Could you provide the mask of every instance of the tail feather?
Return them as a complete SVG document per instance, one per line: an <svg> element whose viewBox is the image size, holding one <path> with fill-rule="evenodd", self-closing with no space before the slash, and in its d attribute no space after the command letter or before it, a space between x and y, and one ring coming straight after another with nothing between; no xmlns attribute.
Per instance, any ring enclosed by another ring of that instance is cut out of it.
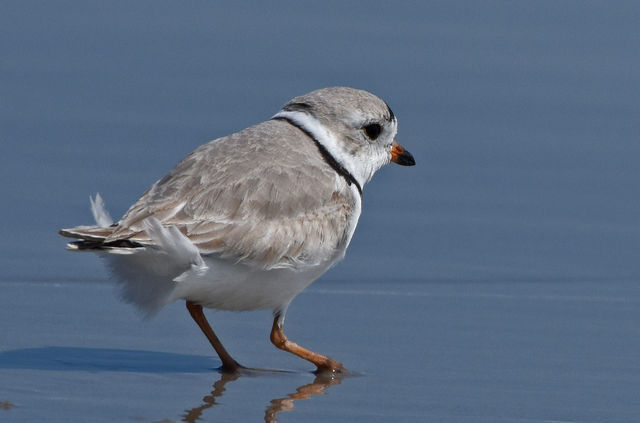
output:
<svg viewBox="0 0 640 423"><path fill-rule="evenodd" d="M142 247L142 244L128 239L120 239L107 242L105 240L117 229L118 225L113 223L113 220L105 207L105 204L100 194L96 194L95 199L90 196L91 210L97 225L79 226L60 230L59 234L65 237L77 239L77 241L71 242L66 245L69 250L95 250L118 249L125 249Z"/></svg>
<svg viewBox="0 0 640 423"><path fill-rule="evenodd" d="M112 217L106 209L105 204L102 198L99 193L97 193L95 199L90 196L91 210L97 225L101 227L109 227L114 223Z"/></svg>
<svg viewBox="0 0 640 423"><path fill-rule="evenodd" d="M77 242L89 241L89 244L95 244L97 245L114 232L117 225L113 223L113 220L105 207L105 203L99 193L97 193L95 199L90 196L91 209L96 225L80 226L60 230L59 234L66 237L82 240Z"/></svg>
<svg viewBox="0 0 640 423"><path fill-rule="evenodd" d="M78 241L71 242L66 245L69 250L92 250L101 249L124 248L136 248L144 246L137 242L127 239L122 239L106 242L105 239L116 229L116 224L109 227L91 226L82 226L60 230L59 234L65 237L77 239Z"/></svg>
<svg viewBox="0 0 640 423"><path fill-rule="evenodd" d="M116 226L105 227L97 226L80 226L76 227L63 229L59 230L59 234L65 237L91 241L103 241L107 237L114 231Z"/></svg>
<svg viewBox="0 0 640 423"><path fill-rule="evenodd" d="M59 235L77 240L67 244L68 249L76 251L93 251L106 260L116 283L120 286L120 292L122 299L135 305L149 316L153 315L168 303L175 300L174 291L182 274L188 271L194 274L205 272L207 268L196 246L175 227L163 227L157 219L149 218L144 225L143 236L134 239L128 238L115 239L109 238L118 228L118 224L112 224L101 198L97 196L95 200L91 199L92 211L96 220L96 225L75 227L60 230ZM126 236L135 236L141 234L135 232Z"/></svg>

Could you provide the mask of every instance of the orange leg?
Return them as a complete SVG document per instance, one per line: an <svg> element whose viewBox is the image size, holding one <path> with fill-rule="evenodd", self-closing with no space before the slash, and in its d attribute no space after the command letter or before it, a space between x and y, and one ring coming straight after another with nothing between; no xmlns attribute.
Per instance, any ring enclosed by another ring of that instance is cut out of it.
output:
<svg viewBox="0 0 640 423"><path fill-rule="evenodd" d="M192 317L209 341L216 352L219 356L222 362L222 370L228 372L234 372L243 367L233 359L224 347L210 326L204 314L201 306L190 301L186 301L186 306Z"/></svg>
<svg viewBox="0 0 640 423"><path fill-rule="evenodd" d="M317 368L318 372L330 371L331 372L341 372L346 370L342 364L331 358L323 355L318 354L303 347L291 341L289 341L283 331L283 323L280 314L276 314L274 318L270 339L273 344L280 349L289 352L313 363Z"/></svg>

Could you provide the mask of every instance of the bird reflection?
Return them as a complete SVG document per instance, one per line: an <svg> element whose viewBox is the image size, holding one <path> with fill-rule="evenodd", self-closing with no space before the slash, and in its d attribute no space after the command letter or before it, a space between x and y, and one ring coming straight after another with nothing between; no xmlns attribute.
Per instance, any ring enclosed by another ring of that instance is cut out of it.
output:
<svg viewBox="0 0 640 423"><path fill-rule="evenodd" d="M234 381L240 377L240 372L235 372L231 373L222 371L220 379L213 384L213 390L210 394L203 397L203 404L197 407L187 410L181 421L188 423L194 423L202 416L203 411L216 405L217 405L216 398L221 397L226 390L225 386L229 382Z"/></svg>
<svg viewBox="0 0 640 423"><path fill-rule="evenodd" d="M293 410L295 401L307 400L317 395L324 394L325 389L341 383L344 375L340 374L326 373L318 373L312 383L306 384L296 388L295 392L290 393L283 397L271 400L265 411L264 420L268 423L272 423L277 422L277 416L280 412ZM200 420L204 411L218 404L217 399L221 397L226 390L227 383L234 381L245 374L254 376L263 372L258 370L243 369L243 371L233 372L234 373L222 372L219 380L214 383L212 392L204 397L201 405L185 411L181 421L187 423L194 423Z"/></svg>
<svg viewBox="0 0 640 423"><path fill-rule="evenodd" d="M294 409L294 401L307 400L316 395L324 394L324 390L329 387L340 384L342 380L343 376L334 374L324 373L319 373L312 383L298 387L295 392L291 393L284 397L271 400L271 405L266 409L264 419L266 423L270 423L277 422L277 414L283 411L290 411Z"/></svg>

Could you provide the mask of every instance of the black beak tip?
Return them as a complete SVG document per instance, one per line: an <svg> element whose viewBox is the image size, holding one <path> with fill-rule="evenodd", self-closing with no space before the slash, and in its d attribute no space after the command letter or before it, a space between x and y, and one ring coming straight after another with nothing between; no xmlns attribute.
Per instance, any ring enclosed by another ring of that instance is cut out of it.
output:
<svg viewBox="0 0 640 423"><path fill-rule="evenodd" d="M414 158L412 154L405 150L401 155L397 157L396 163L403 166L413 166L416 164Z"/></svg>

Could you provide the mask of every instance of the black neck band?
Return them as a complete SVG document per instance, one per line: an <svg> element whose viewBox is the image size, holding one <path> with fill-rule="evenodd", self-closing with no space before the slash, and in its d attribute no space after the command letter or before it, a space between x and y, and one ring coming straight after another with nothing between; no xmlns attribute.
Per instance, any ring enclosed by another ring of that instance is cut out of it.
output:
<svg viewBox="0 0 640 423"><path fill-rule="evenodd" d="M354 184L361 197L362 195L362 189L359 183L351 173L334 158L331 154L319 141L311 132L288 117L278 116L273 118L273 119L285 121L299 129L312 139L326 162L330 166L340 175L345 179L348 185Z"/></svg>

